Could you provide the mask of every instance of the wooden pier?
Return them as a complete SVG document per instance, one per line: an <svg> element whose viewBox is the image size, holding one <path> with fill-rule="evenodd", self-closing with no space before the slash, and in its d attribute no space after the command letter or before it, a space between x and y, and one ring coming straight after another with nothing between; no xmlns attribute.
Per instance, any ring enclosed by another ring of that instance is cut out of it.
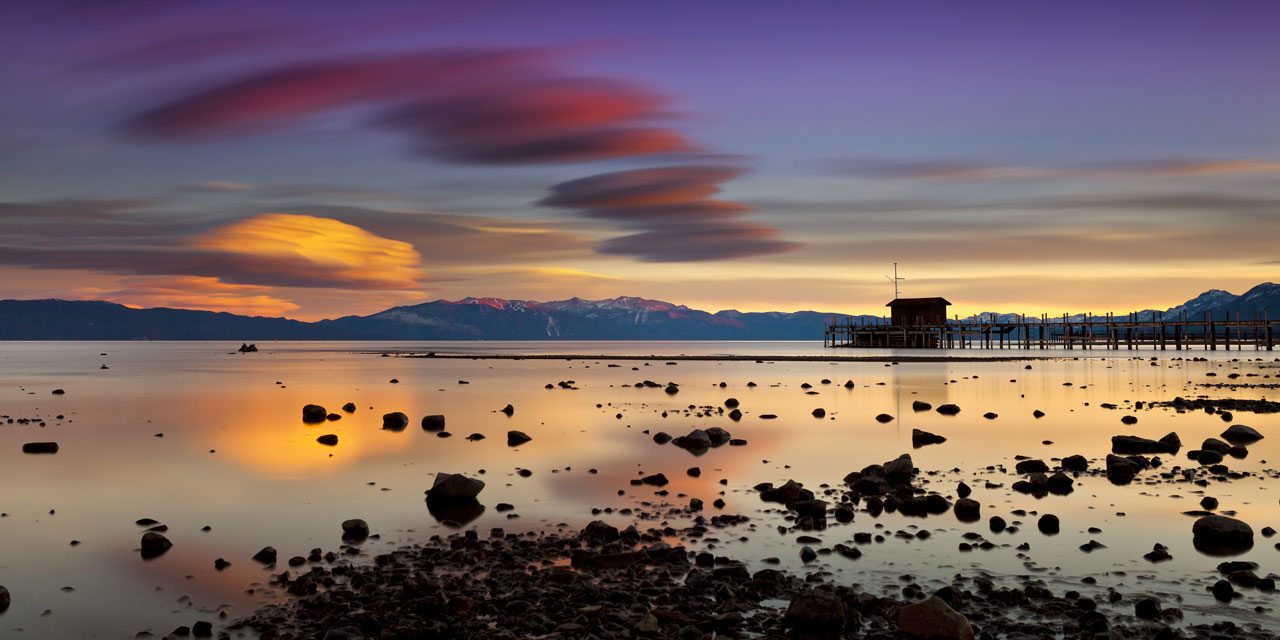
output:
<svg viewBox="0 0 1280 640"><path fill-rule="evenodd" d="M1139 314L1072 317L1068 316L1029 318L1023 315L1012 321L952 320L937 324L893 324L889 317L855 323L852 318L835 319L827 324L824 336L824 347L896 348L1068 349L1135 349L1147 347L1163 350L1189 350L1195 348L1210 350L1252 349L1272 351L1280 328L1280 320L1270 320L1265 312L1244 320L1237 311L1233 319L1215 318L1206 312L1201 318L1192 318L1183 313L1174 318L1167 318L1158 313L1139 320Z"/></svg>

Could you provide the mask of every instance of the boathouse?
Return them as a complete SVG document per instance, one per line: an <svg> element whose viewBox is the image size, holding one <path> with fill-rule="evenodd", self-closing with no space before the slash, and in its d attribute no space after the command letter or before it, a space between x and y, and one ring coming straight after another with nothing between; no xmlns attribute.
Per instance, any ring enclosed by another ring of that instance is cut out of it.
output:
<svg viewBox="0 0 1280 640"><path fill-rule="evenodd" d="M945 325L947 320L947 307L952 304L943 297L929 297L925 298L897 298L886 304L891 310L891 322L892 326L916 327Z"/></svg>

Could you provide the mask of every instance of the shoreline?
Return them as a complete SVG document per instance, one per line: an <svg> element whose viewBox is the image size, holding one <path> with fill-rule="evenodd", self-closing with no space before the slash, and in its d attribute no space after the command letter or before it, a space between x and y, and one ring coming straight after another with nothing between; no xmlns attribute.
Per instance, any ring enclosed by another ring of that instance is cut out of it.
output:
<svg viewBox="0 0 1280 640"><path fill-rule="evenodd" d="M885 356L879 355L857 356L711 354L526 354L500 353L453 353L406 351L357 351L355 353L388 357L435 359L502 360L584 360L669 361L742 361L762 363L767 362L873 362L893 363L978 362L1006 362L1060 360L1061 356L1004 356L984 357L952 356Z"/></svg>

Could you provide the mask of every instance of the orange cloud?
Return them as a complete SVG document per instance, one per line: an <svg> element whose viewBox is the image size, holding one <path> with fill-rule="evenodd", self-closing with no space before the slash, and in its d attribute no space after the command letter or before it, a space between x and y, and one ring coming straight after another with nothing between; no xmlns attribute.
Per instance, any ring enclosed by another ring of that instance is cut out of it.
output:
<svg viewBox="0 0 1280 640"><path fill-rule="evenodd" d="M271 290L266 287L226 283L212 277L181 276L165 278L142 278L128 279L123 282L125 287L119 290L94 292L90 297L119 303L135 308L164 307L235 313L241 315L255 315L277 317L299 308L297 304L268 294Z"/></svg>
<svg viewBox="0 0 1280 640"><path fill-rule="evenodd" d="M332 279L377 289L415 289L426 276L421 270L421 257L411 244L379 236L359 227L336 220L296 214L268 213L231 224L194 239L190 244L194 248L267 260L304 269L310 267L324 272Z"/></svg>

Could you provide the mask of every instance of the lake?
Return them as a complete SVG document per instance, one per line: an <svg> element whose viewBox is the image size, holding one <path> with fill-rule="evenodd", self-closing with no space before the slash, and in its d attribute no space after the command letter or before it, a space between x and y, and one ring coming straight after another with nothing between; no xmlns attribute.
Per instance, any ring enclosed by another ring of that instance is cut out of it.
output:
<svg viewBox="0 0 1280 640"><path fill-rule="evenodd" d="M0 617L0 637L128 637L145 630L159 636L198 620L231 620L277 598L264 581L283 568L284 558L341 545L341 521L363 518L378 537L362 544L363 558L452 529L429 512L423 496L438 471L483 478L480 502L487 507L464 527L510 531L579 527L595 518L623 527L633 522L617 510L649 504L706 501L708 512L741 514L752 519L741 539L681 541L693 550L710 547L760 568L767 557L798 574L825 569L833 580L895 589L896 576L912 573L922 584L944 584L956 572L1038 577L1055 590L1078 589L1104 601L1106 590L1150 592L1178 602L1189 621L1228 619L1279 627L1270 595L1250 590L1222 605L1207 590L1222 559L1195 551L1191 517L1203 495L1259 530L1280 524L1275 468L1280 414L1236 412L1231 422L1203 411L1177 412L1134 402L1170 401L1175 397L1274 399L1280 364L1270 352L824 350L820 342L261 343L257 354L223 342L0 343L0 583L12 593L12 607ZM953 498L959 480L982 502L982 521L962 523L950 513L927 518L859 513L817 534L826 545L851 540L857 531L885 534L885 541L862 547L862 558L826 557L808 566L780 505L760 501L754 486L793 479L819 492L848 473L910 453L926 487ZM1017 455L1051 460L1081 453L1098 468L1118 433L1154 438L1176 431L1185 445L1128 487L1082 474L1070 494L1039 497L1011 492ZM1230 470L1248 474L1208 478L1207 487L1182 480L1172 467L1198 468L1185 456L1234 422L1251 426L1267 437L1248 447L1248 458L1226 458ZM760 355L764 361L544 360L379 357L382 352ZM767 355L982 355L1037 358L1037 361L939 362L769 362ZM722 427L747 443L713 448L701 456L651 438L659 430L678 437L694 428ZM137 520L149 517L166 526L173 547L164 556L143 561ZM1232 557L1261 564L1260 576L1275 568L1273 541L1259 535L1252 550ZM340 420L310 426L301 420L302 405L314 403L342 416ZM267 544L280 550L281 566L270 570L250 559ZM1036 514L1056 513L1062 533L1047 537L1036 530ZM449 439L419 428L427 413L445 415ZM957 404L958 416L912 410L912 401ZM958 551L966 531L996 542L995 549ZM945 443L913 448L912 429L920 428L948 438ZM1023 522L1017 534L989 533L986 517ZM406 430L382 430L382 415L395 410L409 415ZM56 455L22 454L24 442L57 441ZM1174 560L1153 565L1142 558L1157 542L1167 546ZM670 480L663 495L633 479L661 472ZM521 447L507 447L507 430L520 430L533 438ZM745 415L734 422L719 410L731 396ZM929 529L929 539L894 537L893 532ZM677 394L635 383L678 383ZM315 442L324 433L338 436L335 447ZM1105 546L1086 553L1080 545L1094 539Z"/></svg>

